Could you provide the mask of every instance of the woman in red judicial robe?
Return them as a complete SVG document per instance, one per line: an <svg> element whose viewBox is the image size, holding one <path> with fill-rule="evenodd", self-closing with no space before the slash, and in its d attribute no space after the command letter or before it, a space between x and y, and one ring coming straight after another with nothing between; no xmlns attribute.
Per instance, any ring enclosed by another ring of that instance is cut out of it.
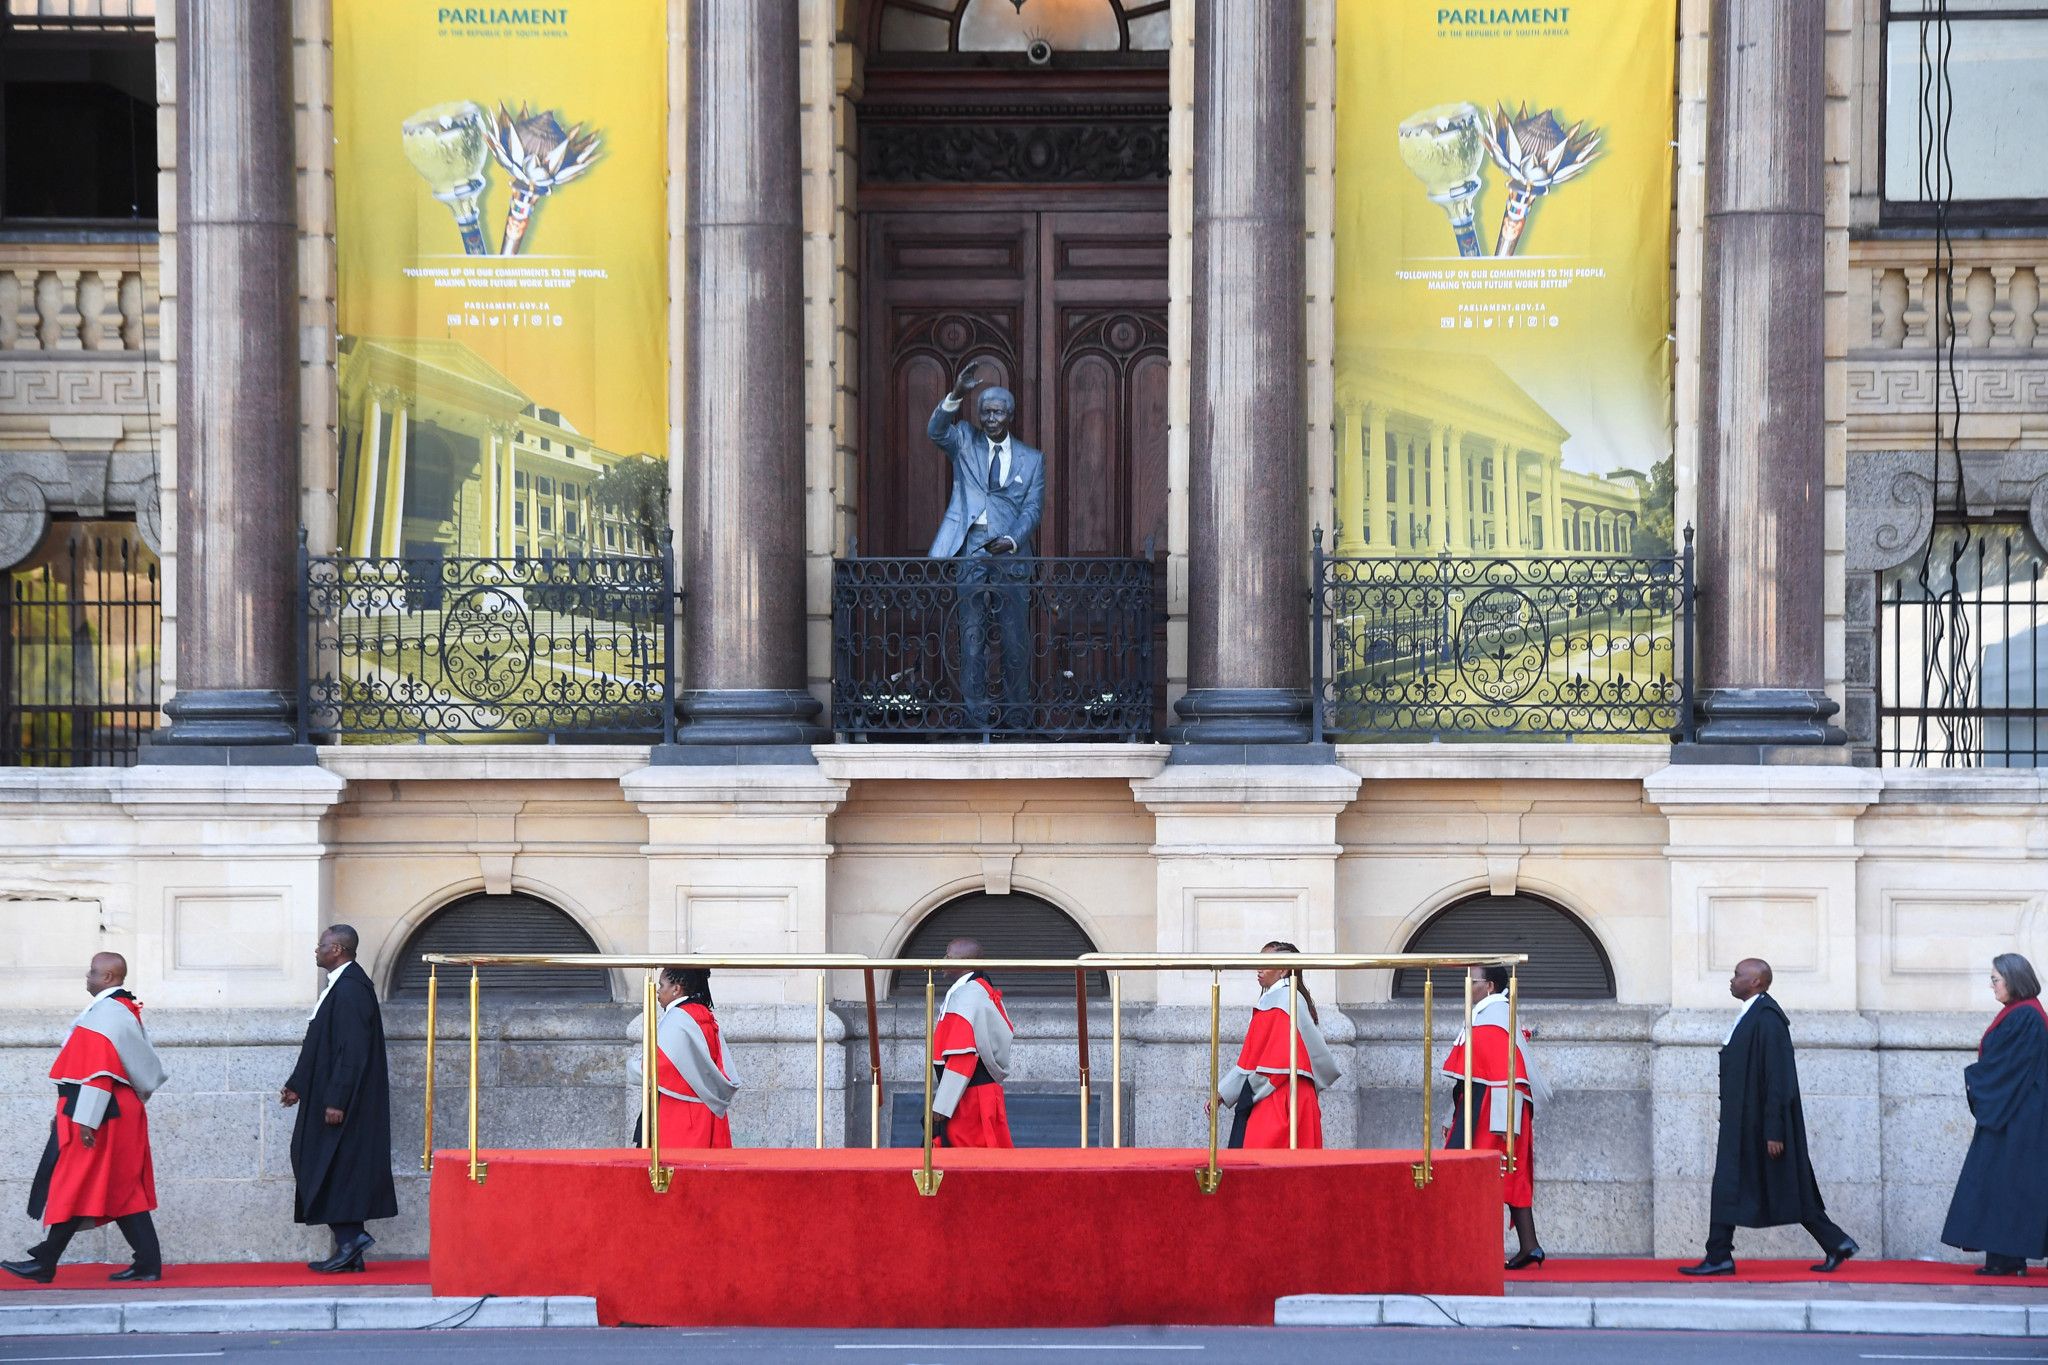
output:
<svg viewBox="0 0 2048 1365"><path fill-rule="evenodd" d="M1474 996L1472 1062L1474 1085L1473 1145L1506 1153L1508 1107L1502 1100L1507 1087L1508 1026L1508 969L1497 967L1470 968ZM1515 1119L1515 1170L1505 1178L1504 1199L1519 1241L1518 1253L1505 1264L1511 1270L1544 1263L1546 1256L1537 1239L1533 1217L1533 1109L1549 1100L1549 1090L1533 1064L1525 1032L1516 1049L1515 1075L1518 1109ZM1467 1041L1462 1030L1441 1071L1454 1080L1451 1119L1446 1135L1446 1148L1464 1147L1463 1083Z"/></svg>
<svg viewBox="0 0 2048 1365"><path fill-rule="evenodd" d="M1257 978L1262 992L1237 1061L1219 1083L1217 1100L1234 1110L1230 1148L1289 1148L1290 1036L1293 1040L1292 1063L1296 1099L1295 1146L1304 1150L1323 1147L1319 1094L1342 1076L1320 1030L1316 1006L1296 970L1297 1028L1289 1030L1289 971L1283 967L1259 971ZM1291 943L1276 941L1265 944L1262 952L1298 953Z"/></svg>
<svg viewBox="0 0 2048 1365"><path fill-rule="evenodd" d="M738 1087L713 1011L707 969L663 968L655 993L662 1012L657 1028L657 1081L660 1109L659 1137L663 1148L732 1148L728 1111Z"/></svg>

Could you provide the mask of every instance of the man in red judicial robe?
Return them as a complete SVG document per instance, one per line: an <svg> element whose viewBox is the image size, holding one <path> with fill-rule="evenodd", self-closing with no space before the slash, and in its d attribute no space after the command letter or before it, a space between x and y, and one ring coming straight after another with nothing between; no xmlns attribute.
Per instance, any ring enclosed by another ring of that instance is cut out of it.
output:
<svg viewBox="0 0 2048 1365"><path fill-rule="evenodd" d="M1473 1145L1506 1153L1509 1107L1506 1102L1509 1031L1508 970L1498 966L1470 968L1474 997L1471 1054L1474 1094ZM1533 1109L1549 1101L1550 1091L1534 1064L1526 1036L1515 1040L1515 1113L1514 1171L1506 1176L1503 1196L1519 1241L1518 1254L1506 1264L1511 1270L1544 1261L1533 1220ZM1462 1031L1441 1069L1454 1081L1451 1121L1446 1137L1446 1147L1464 1147L1464 1077L1467 1041Z"/></svg>
<svg viewBox="0 0 2048 1365"><path fill-rule="evenodd" d="M1286 1149L1290 1146L1288 1097L1290 1066L1288 969L1272 967L1256 974L1262 991L1237 1062L1219 1082L1217 1100L1235 1111L1229 1147ZM1297 982L1296 1027L1291 1062L1296 1108L1294 1147L1304 1150L1321 1149L1323 1141L1319 1095L1342 1077L1319 1027L1319 1016L1306 984ZM1299 952L1293 944L1277 942L1265 944L1264 952Z"/></svg>
<svg viewBox="0 0 2048 1365"><path fill-rule="evenodd" d="M58 1091L49 1142L31 1188L28 1212L48 1227L44 1241L28 1250L27 1260L0 1263L0 1268L25 1279L49 1284L64 1251L77 1232L114 1221L132 1248L133 1264L108 1278L118 1281L161 1279L161 1250L150 1212L157 1207L145 1104L167 1077L141 1023L141 1003L124 986L127 963L118 953L100 953L91 960L85 983L92 1002L77 1018L49 1074Z"/></svg>
<svg viewBox="0 0 2048 1365"><path fill-rule="evenodd" d="M1014 1029L997 988L979 971L963 971L950 986L934 1030L931 1064L937 1071L932 1105L934 1141L945 1146L1013 1148L1002 1085L1010 1069ZM971 959L981 956L981 946L971 939L957 939L948 944L946 958Z"/></svg>
<svg viewBox="0 0 2048 1365"><path fill-rule="evenodd" d="M708 970L670 967L663 969L656 985L657 1001L662 1011L657 1027L657 1085L660 1098L659 1135L662 1148L732 1148L729 1109L739 1087L713 1011ZM636 1078L642 1074L642 1061L636 1052L630 1064Z"/></svg>

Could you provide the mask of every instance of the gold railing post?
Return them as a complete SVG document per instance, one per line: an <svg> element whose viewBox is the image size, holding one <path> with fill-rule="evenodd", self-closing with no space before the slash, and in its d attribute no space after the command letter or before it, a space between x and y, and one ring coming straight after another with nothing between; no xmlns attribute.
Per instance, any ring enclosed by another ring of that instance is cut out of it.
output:
<svg viewBox="0 0 2048 1365"><path fill-rule="evenodd" d="M874 970L867 970L863 972L870 1063L871 1149L879 1149L882 1105L882 1067Z"/></svg>
<svg viewBox="0 0 2048 1365"><path fill-rule="evenodd" d="M673 1168L662 1164L660 1157L660 1095L658 1081L659 1052L656 974L648 974L644 984L644 1099L647 1124L643 1131L648 1143L650 1185L656 1193L667 1194L672 1182Z"/></svg>
<svg viewBox="0 0 2048 1365"><path fill-rule="evenodd" d="M1121 1148L1121 973L1110 974L1112 1018L1112 1148Z"/></svg>
<svg viewBox="0 0 2048 1365"><path fill-rule="evenodd" d="M1289 1001L1288 1012L1290 1028L1288 1059L1289 1151L1298 1150L1298 1080L1297 1057L1298 1031L1298 972L1289 971Z"/></svg>
<svg viewBox="0 0 2048 1365"><path fill-rule="evenodd" d="M1473 1053L1476 1045L1473 1033L1473 990L1469 966L1464 973L1464 1003L1462 1128L1463 1146L1466 1151L1472 1150L1474 1125L1473 1094L1474 1079L1473 1066Z"/></svg>
<svg viewBox="0 0 2048 1365"><path fill-rule="evenodd" d="M437 1024L437 997L438 991L437 966L431 963L427 998L424 1083L425 1091L423 1124L424 1132L421 1168L431 1176L433 1161L435 1079L435 1039Z"/></svg>
<svg viewBox="0 0 2048 1365"><path fill-rule="evenodd" d="M654 988L653 976L649 975L643 977L643 1024L641 1044L641 1111L639 1132L643 1147L649 1154L650 1170L656 1161L651 1106L657 1083L656 1076L655 1042L652 1005Z"/></svg>
<svg viewBox="0 0 2048 1365"><path fill-rule="evenodd" d="M473 966L469 998L470 1009L468 1122L469 1178L478 1185L484 1183L487 1172L487 1164L480 1160L478 1154L479 1062L480 979L477 967Z"/></svg>
<svg viewBox="0 0 2048 1365"><path fill-rule="evenodd" d="M1434 1007L1433 972L1425 968L1423 1039L1424 1065L1424 1087L1422 1099L1422 1136L1421 1159L1413 1169L1416 1188L1423 1188L1432 1180L1433 1108L1434 1069L1433 1064L1433 1011Z"/></svg>
<svg viewBox="0 0 2048 1365"><path fill-rule="evenodd" d="M1220 970L1212 969L1211 998L1211 1062L1208 1113L1209 1121L1209 1152L1207 1165L1197 1173L1199 1190L1204 1193L1214 1193L1220 1187L1220 1167L1218 1161L1218 1130L1220 1099Z"/></svg>
<svg viewBox="0 0 2048 1365"><path fill-rule="evenodd" d="M1090 1092L1090 1048L1088 1030L1085 970L1075 969L1075 994L1077 1018L1079 1085L1079 1147L1084 1150L1088 1148L1088 1127Z"/></svg>
<svg viewBox="0 0 2048 1365"><path fill-rule="evenodd" d="M935 1001L935 972L927 969L926 1010L924 1040L924 1138L923 1164L912 1176L920 1194L928 1197L936 1194L944 1173L933 1168L933 1123L932 1106L934 1081L932 1059Z"/></svg>
<svg viewBox="0 0 2048 1365"><path fill-rule="evenodd" d="M1518 1108L1516 1066L1518 1035L1516 1031L1517 988L1518 979L1514 969L1511 965L1508 995L1508 1042L1505 1102L1507 1106L1505 1172L1511 1176L1515 1170L1515 1141Z"/></svg>
<svg viewBox="0 0 2048 1365"><path fill-rule="evenodd" d="M824 1102L826 1058L825 1049L826 975L821 968L816 985L816 1078L814 1147L821 1150L824 1145Z"/></svg>

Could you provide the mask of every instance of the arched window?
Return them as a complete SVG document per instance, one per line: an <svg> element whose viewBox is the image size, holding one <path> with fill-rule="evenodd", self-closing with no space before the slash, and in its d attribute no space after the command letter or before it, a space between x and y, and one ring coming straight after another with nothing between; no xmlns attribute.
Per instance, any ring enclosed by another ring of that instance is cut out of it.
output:
<svg viewBox="0 0 2048 1365"><path fill-rule="evenodd" d="M597 952L596 942L565 911L536 897L517 893L504 895L476 894L450 903L415 929L403 948L393 977L392 999L425 999L430 967L420 959L424 953L521 953L568 954ZM608 970L597 968L546 968L483 967L480 971L483 998L545 999L552 1001L609 1001L612 997ZM468 973L458 967L441 971L442 991L465 984Z"/></svg>
<svg viewBox="0 0 2048 1365"><path fill-rule="evenodd" d="M920 921L895 955L906 958L942 958L949 942L960 937L977 940L988 958L1069 958L1097 950L1085 932L1067 915L1043 899L1020 893L1001 895L974 893L943 904ZM990 972L990 977L1007 998L1073 998L1073 976L1058 972ZM888 993L895 999L921 997L925 984L922 973L896 972ZM1107 982L1103 973L1089 972L1086 989L1089 995L1107 995Z"/></svg>
<svg viewBox="0 0 2048 1365"><path fill-rule="evenodd" d="M876 0L867 51L884 56L937 56L951 54L993 54L1025 56L1035 42L1046 44L1052 57L1077 53L1098 56L1138 52L1165 52L1170 44L1170 0Z"/></svg>
<svg viewBox="0 0 2048 1365"><path fill-rule="evenodd" d="M1404 952L1439 954L1526 953L1530 960L1519 969L1518 996L1535 1000L1614 1000L1614 975L1604 950L1583 923L1564 909L1538 897L1520 894L1508 896L1477 895L1453 904L1428 920L1409 941ZM1396 972L1392 994L1398 1000L1421 1000L1425 973L1405 968ZM1461 991L1456 970L1437 972L1436 984L1440 999L1459 1000Z"/></svg>

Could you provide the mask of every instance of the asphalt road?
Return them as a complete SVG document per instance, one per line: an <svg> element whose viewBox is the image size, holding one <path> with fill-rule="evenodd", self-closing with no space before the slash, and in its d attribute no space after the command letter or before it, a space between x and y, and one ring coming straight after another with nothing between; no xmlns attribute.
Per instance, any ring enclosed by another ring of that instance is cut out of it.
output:
<svg viewBox="0 0 2048 1365"><path fill-rule="evenodd" d="M263 1360L299 1365L365 1365L370 1362L624 1362L731 1361L743 1365L1109 1365L1346 1365L1474 1359L1529 1365L1727 1365L1730 1359L1839 1365L1869 1362L1988 1362L2048 1360L2048 1340L1598 1331L1262 1328L1149 1328L1056 1332L851 1332L653 1329L323 1333L231 1336L198 1335L13 1338L0 1340L0 1362L161 1362L176 1365Z"/></svg>

